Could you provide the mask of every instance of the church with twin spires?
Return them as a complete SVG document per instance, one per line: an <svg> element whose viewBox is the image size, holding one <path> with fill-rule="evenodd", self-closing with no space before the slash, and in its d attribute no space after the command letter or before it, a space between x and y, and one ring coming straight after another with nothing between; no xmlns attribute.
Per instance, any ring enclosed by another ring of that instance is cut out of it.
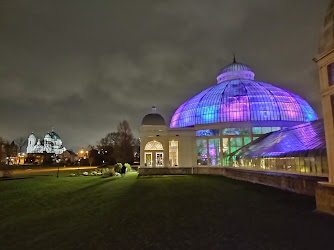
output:
<svg viewBox="0 0 334 250"><path fill-rule="evenodd" d="M38 140L34 134L32 132L28 138L27 154L32 153L44 153L44 152L52 154L61 154L66 151L66 148L62 146L62 141L57 133L52 130L52 132L48 132L45 136L43 141L42 142L39 138Z"/></svg>

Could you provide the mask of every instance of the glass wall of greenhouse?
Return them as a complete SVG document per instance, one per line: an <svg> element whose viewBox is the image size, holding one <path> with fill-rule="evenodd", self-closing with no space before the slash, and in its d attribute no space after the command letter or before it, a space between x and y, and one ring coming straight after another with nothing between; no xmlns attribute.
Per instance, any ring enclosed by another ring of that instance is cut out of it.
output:
<svg viewBox="0 0 334 250"><path fill-rule="evenodd" d="M229 166L228 155L236 151L242 147L257 139L264 134L280 130L282 127L247 127L245 128L232 128L214 129L200 130L196 131L196 135L197 139L196 143L197 149L197 161L198 165L211 166Z"/></svg>
<svg viewBox="0 0 334 250"><path fill-rule="evenodd" d="M323 121L320 120L289 128L287 128L265 135L259 139L245 146L239 150L229 155L228 160L231 167L259 170L280 171L298 174L327 175L328 171L325 137Z"/></svg>

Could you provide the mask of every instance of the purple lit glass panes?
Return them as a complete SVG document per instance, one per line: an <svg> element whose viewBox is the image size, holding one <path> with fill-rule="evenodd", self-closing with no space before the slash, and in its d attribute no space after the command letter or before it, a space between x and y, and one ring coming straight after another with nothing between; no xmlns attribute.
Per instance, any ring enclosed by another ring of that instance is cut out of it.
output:
<svg viewBox="0 0 334 250"><path fill-rule="evenodd" d="M198 106L196 112L196 124L204 124L217 123L221 122L220 115L220 104L222 97L222 93L224 93L227 82L223 83L215 86L206 94L204 98L202 98L198 104Z"/></svg>
<svg viewBox="0 0 334 250"><path fill-rule="evenodd" d="M280 116L279 107L276 102L274 96L263 86L260 83L251 81L242 81L246 88L248 94L248 98L250 103L250 113L252 121L257 121L280 120Z"/></svg>
<svg viewBox="0 0 334 250"><path fill-rule="evenodd" d="M312 108L305 100L298 96L290 92L289 93L290 95L295 98L295 99L298 103L299 104L301 109L303 113L304 121L307 122L313 121L318 119L318 118L316 114Z"/></svg>
<svg viewBox="0 0 334 250"><path fill-rule="evenodd" d="M207 165L208 163L208 158L207 145L207 141L206 139L204 140L198 140L196 141L197 147L197 163L201 165Z"/></svg>
<svg viewBox="0 0 334 250"><path fill-rule="evenodd" d="M195 124L195 119L197 107L200 101L206 93L210 91L213 87L210 87L194 97L182 105L181 106L174 114L171 120L171 128L179 127L183 127L194 126Z"/></svg>
<svg viewBox="0 0 334 250"><path fill-rule="evenodd" d="M220 139L218 138L216 139L209 139L209 149L210 165L213 166L217 166L221 165L220 158Z"/></svg>
<svg viewBox="0 0 334 250"><path fill-rule="evenodd" d="M222 135L249 135L250 133L250 128L226 128L222 130Z"/></svg>
<svg viewBox="0 0 334 250"><path fill-rule="evenodd" d="M235 121L250 121L250 107L246 89L242 83L238 80L233 80L226 86L225 90L221 99L220 112L220 122Z"/></svg>
<svg viewBox="0 0 334 250"><path fill-rule="evenodd" d="M328 76L328 82L329 86L333 85L334 83L334 63L331 63L331 64L327 66Z"/></svg>
<svg viewBox="0 0 334 250"><path fill-rule="evenodd" d="M295 121L306 122L316 120L317 116L309 104L305 100L294 94L269 84L250 80L240 79L226 81L205 90L179 107L173 116L170 125L172 128L193 126L197 124L206 124L226 122L251 121Z"/></svg>
<svg viewBox="0 0 334 250"><path fill-rule="evenodd" d="M170 127L172 128L179 127L179 120L180 120L179 118L181 114L181 112L183 109L186 103L185 103L181 105L176 111L173 116L171 120Z"/></svg>
<svg viewBox="0 0 334 250"><path fill-rule="evenodd" d="M281 120L292 121L304 121L303 111L302 110L299 104L295 98L287 91L266 83L258 83L263 86L274 96L275 96L275 100L277 103L279 107Z"/></svg>
<svg viewBox="0 0 334 250"><path fill-rule="evenodd" d="M315 121L315 122L299 125L291 128L287 128L283 130L276 131L260 140L256 143L251 145L251 147L247 147L240 152L236 153L239 155L243 158L252 158L268 156L285 156L289 152L300 152L309 150L317 148L326 148L323 121Z"/></svg>
<svg viewBox="0 0 334 250"><path fill-rule="evenodd" d="M199 137L217 136L219 136L219 129L214 129L210 130L202 130L196 131L196 136Z"/></svg>

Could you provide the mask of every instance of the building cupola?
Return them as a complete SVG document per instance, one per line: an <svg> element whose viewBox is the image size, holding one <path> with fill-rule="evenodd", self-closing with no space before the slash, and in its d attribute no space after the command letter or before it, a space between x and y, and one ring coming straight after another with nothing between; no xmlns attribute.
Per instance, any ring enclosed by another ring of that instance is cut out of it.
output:
<svg viewBox="0 0 334 250"><path fill-rule="evenodd" d="M159 114L157 113L157 109L154 105L152 108L152 112L149 114L148 114L143 118L141 126L142 125L153 125L164 126L166 125L165 122L164 118Z"/></svg>

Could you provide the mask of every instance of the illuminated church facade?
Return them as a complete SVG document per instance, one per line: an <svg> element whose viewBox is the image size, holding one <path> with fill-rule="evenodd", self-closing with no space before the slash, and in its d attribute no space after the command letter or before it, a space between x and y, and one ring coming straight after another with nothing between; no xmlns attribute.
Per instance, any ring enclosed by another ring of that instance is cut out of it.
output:
<svg viewBox="0 0 334 250"><path fill-rule="evenodd" d="M177 108L171 119L169 126L167 126L163 117L153 108L152 112L144 117L140 128L141 148L140 167L191 167L204 166L211 167L226 166L230 164L228 156L249 143L268 133L314 121L318 119L317 115L309 104L299 96L288 91L267 83L255 80L255 74L250 67L235 61L221 70L217 77L217 84L206 89L187 101Z"/></svg>
<svg viewBox="0 0 334 250"><path fill-rule="evenodd" d="M27 153L28 154L51 153L49 154L61 154L66 151L66 148L62 146L62 141L59 136L56 132L52 131L47 133L42 142L39 138L38 140L34 134L35 133L31 133L28 138Z"/></svg>

